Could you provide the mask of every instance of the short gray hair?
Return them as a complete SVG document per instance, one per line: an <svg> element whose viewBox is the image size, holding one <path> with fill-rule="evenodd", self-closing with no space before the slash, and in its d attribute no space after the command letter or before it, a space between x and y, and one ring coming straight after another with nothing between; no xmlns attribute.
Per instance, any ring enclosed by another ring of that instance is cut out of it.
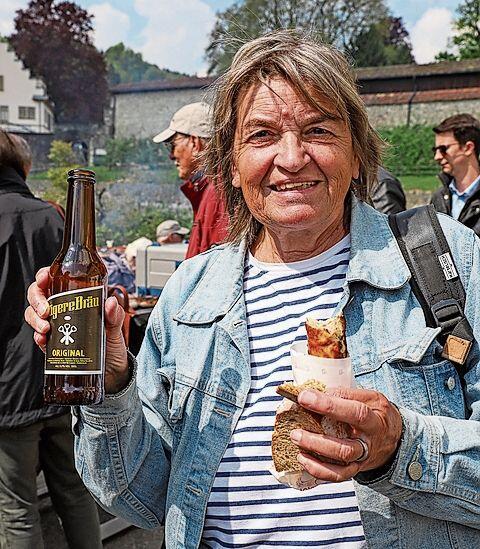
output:
<svg viewBox="0 0 480 549"><path fill-rule="evenodd" d="M321 98L331 101L351 132L353 150L359 161L360 171L358 180L352 182L352 190L361 201L367 199L371 187L375 180L384 144L369 122L365 106L357 90L354 74L346 58L337 50L330 46L318 42L304 34L293 30L281 30L269 33L247 43L240 48L227 72L212 85L213 95L212 117L213 131L205 156L207 170L225 199L230 220L229 240L235 243L246 237L249 243L253 242L261 227L260 223L254 219L247 207L241 190L232 186L234 154L234 141L240 103L246 91L253 85L266 82L273 76L279 76L286 79L316 109L323 110L317 100Z"/></svg>

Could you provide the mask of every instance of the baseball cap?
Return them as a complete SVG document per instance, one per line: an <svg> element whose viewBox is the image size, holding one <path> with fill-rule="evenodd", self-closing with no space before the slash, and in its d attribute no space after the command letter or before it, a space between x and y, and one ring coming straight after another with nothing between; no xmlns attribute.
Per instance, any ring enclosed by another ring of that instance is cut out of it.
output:
<svg viewBox="0 0 480 549"><path fill-rule="evenodd" d="M127 245L125 249L125 256L128 261L130 261L134 258L136 258L137 252L139 248L144 248L152 244L151 240L145 237L140 237Z"/></svg>
<svg viewBox="0 0 480 549"><path fill-rule="evenodd" d="M173 116L168 127L153 138L154 143L159 143L167 141L173 137L177 132L183 134L206 138L210 137L211 133L210 124L210 106L204 102L196 102L184 106L177 111Z"/></svg>
<svg viewBox="0 0 480 549"><path fill-rule="evenodd" d="M165 220L157 226L156 233L156 238L169 236L171 234L175 234L185 235L189 233L189 229L180 226L178 222L174 220Z"/></svg>

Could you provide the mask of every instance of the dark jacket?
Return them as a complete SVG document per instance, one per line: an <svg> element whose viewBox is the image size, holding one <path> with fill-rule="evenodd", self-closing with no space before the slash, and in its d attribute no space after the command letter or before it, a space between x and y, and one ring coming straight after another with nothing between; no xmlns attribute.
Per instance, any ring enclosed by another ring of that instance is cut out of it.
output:
<svg viewBox="0 0 480 549"><path fill-rule="evenodd" d="M227 234L228 219L225 211L225 207L223 202L216 192L213 182L206 178L198 174L190 180L186 181L180 188L192 205L193 211L193 223L190 235L186 258L192 257L223 241Z"/></svg>
<svg viewBox="0 0 480 549"><path fill-rule="evenodd" d="M480 235L480 187L478 187L474 193L467 200L459 216L458 221L470 228L478 235ZM436 211L445 213L451 216L452 206L452 194L449 185L453 178L442 172L438 176L443 185L433 193L431 199L430 203L434 205Z"/></svg>
<svg viewBox="0 0 480 549"><path fill-rule="evenodd" d="M53 206L33 196L23 179L14 169L0 166L0 370L0 428L6 428L29 424L42 418L60 414L65 411L57 407L42 408L43 367L44 360L43 355L34 342L32 329L24 322L24 312L28 304L26 298L27 289L34 280L36 272L42 267L50 265L60 248L63 228L63 221Z"/></svg>
<svg viewBox="0 0 480 549"><path fill-rule="evenodd" d="M371 192L371 198L373 206L379 211L386 214L393 214L406 210L406 198L400 182L396 177L385 169L380 167L377 173L377 183Z"/></svg>

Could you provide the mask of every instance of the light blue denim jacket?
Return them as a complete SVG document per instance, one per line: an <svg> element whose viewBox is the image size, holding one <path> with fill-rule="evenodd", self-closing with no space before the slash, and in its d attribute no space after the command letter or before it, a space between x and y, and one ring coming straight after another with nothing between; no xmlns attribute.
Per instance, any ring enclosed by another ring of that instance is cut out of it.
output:
<svg viewBox="0 0 480 549"><path fill-rule="evenodd" d="M106 509L139 526L149 528L164 523L167 548L199 548L207 502L215 474L247 398L250 382L249 349L243 293L243 269L246 246L221 246L183 263L171 278L150 318L134 381L121 393L107 398L102 406L81 408L75 415L76 463L85 484ZM366 539L371 548L480 548L480 352L476 342L470 354L464 395L454 365L441 358L436 329L426 328L423 313L409 286L410 274L384 216L363 203L353 202L351 225L351 255L346 288L338 306L346 315L348 348L352 358L357 385L382 392L400 408L405 428L395 461L389 469L358 476L356 487ZM480 341L480 248L474 233L447 216L439 215L467 294L466 311L476 337Z"/></svg>

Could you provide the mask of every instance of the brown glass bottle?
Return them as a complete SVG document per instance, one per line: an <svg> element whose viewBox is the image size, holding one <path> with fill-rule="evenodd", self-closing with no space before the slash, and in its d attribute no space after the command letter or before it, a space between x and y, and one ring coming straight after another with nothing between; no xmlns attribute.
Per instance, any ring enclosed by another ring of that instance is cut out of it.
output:
<svg viewBox="0 0 480 549"><path fill-rule="evenodd" d="M73 405L95 404L101 402L104 396L105 339L104 316L104 304L107 286L107 270L96 250L94 189L95 183L95 172L84 169L75 169L68 172L68 189L65 224L62 249L50 267L49 301L51 329L49 333L46 350L44 382L44 404Z"/></svg>

